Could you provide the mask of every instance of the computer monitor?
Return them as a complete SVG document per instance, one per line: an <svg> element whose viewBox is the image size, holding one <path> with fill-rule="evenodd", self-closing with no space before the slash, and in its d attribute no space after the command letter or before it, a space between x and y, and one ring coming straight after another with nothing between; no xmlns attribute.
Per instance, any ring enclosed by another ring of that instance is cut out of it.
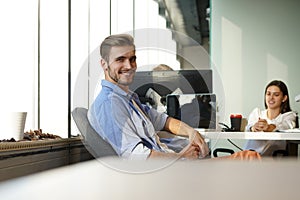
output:
<svg viewBox="0 0 300 200"><path fill-rule="evenodd" d="M167 71L137 71L133 82L130 86L130 89L138 94L142 103L149 102L152 100L148 98L147 99L146 94L150 88L156 92L162 97L160 102L165 103L166 97L169 93L170 94L179 88L183 95L184 94L207 93L213 93L212 76L212 69L207 69L197 70L177 70L171 71L173 70Z"/></svg>
<svg viewBox="0 0 300 200"><path fill-rule="evenodd" d="M167 95L166 99L167 109L167 114L171 117L181 120L189 125L194 128L211 129L216 129L216 98L215 94L206 94L200 93L202 94L193 94L171 95Z"/></svg>

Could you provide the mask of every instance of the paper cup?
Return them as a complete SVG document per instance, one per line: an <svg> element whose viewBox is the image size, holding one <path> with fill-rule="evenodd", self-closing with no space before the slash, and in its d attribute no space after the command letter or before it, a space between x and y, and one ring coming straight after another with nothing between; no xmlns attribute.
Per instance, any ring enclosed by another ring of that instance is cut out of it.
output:
<svg viewBox="0 0 300 200"><path fill-rule="evenodd" d="M5 112L7 113L2 113L1 119L2 129L0 135L0 136L2 140L5 139L9 140L9 139L13 138L17 141L23 139L24 135L24 131L27 113L28 112Z"/></svg>
<svg viewBox="0 0 300 200"><path fill-rule="evenodd" d="M242 115L240 114L232 114L230 115L231 127L232 131L240 131L241 129Z"/></svg>

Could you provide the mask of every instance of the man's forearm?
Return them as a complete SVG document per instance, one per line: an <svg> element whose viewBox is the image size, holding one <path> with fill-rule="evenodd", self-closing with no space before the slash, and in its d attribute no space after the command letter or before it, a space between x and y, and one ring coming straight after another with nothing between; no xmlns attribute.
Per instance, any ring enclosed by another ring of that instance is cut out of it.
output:
<svg viewBox="0 0 300 200"><path fill-rule="evenodd" d="M181 122L181 121L171 117L168 117L165 126L165 130L166 130L176 135L179 135L188 136L194 132L194 129L186 124L187 123Z"/></svg>

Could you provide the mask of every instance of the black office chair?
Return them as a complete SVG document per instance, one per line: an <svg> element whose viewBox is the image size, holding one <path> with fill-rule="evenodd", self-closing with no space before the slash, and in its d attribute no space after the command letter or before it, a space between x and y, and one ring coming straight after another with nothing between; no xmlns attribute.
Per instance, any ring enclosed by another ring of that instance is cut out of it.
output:
<svg viewBox="0 0 300 200"><path fill-rule="evenodd" d="M83 137L83 142L88 151L96 158L98 158L108 156L117 156L116 152L109 143L104 140L92 127L89 122L87 116L87 112L88 110L86 108L78 107L72 111L72 116L74 120L76 125Z"/></svg>
<svg viewBox="0 0 300 200"><path fill-rule="evenodd" d="M220 147L222 148L217 148L213 150L213 156L215 157L219 157L220 154L219 153L225 154L224 153L231 155L229 154L233 154L235 153L234 150L226 148L224 148ZM234 130L225 124L223 123L218 123L223 126L225 127L223 129L222 127L222 132L229 132L234 131ZM239 149L241 148L239 147L232 142L231 140L227 139L229 142Z"/></svg>
<svg viewBox="0 0 300 200"><path fill-rule="evenodd" d="M234 150L225 148L216 148L215 150L214 148L213 155L215 157L219 157L219 153L226 153L232 155L230 154L234 154Z"/></svg>
<svg viewBox="0 0 300 200"><path fill-rule="evenodd" d="M281 157L292 156L296 156L294 155L289 155L289 151L292 145L296 145L294 144L298 145L300 143L297 141L287 141L286 148L285 150L275 150L272 155L274 157ZM295 128L299 128L299 119L298 114L299 113L295 112L296 113Z"/></svg>

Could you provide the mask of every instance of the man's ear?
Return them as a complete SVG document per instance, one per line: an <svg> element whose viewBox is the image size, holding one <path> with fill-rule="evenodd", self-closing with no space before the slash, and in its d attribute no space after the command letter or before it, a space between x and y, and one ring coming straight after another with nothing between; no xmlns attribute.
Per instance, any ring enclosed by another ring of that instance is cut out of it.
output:
<svg viewBox="0 0 300 200"><path fill-rule="evenodd" d="M103 70L107 70L107 66L108 68L107 63L103 58L101 58L100 63L101 67L102 65Z"/></svg>

